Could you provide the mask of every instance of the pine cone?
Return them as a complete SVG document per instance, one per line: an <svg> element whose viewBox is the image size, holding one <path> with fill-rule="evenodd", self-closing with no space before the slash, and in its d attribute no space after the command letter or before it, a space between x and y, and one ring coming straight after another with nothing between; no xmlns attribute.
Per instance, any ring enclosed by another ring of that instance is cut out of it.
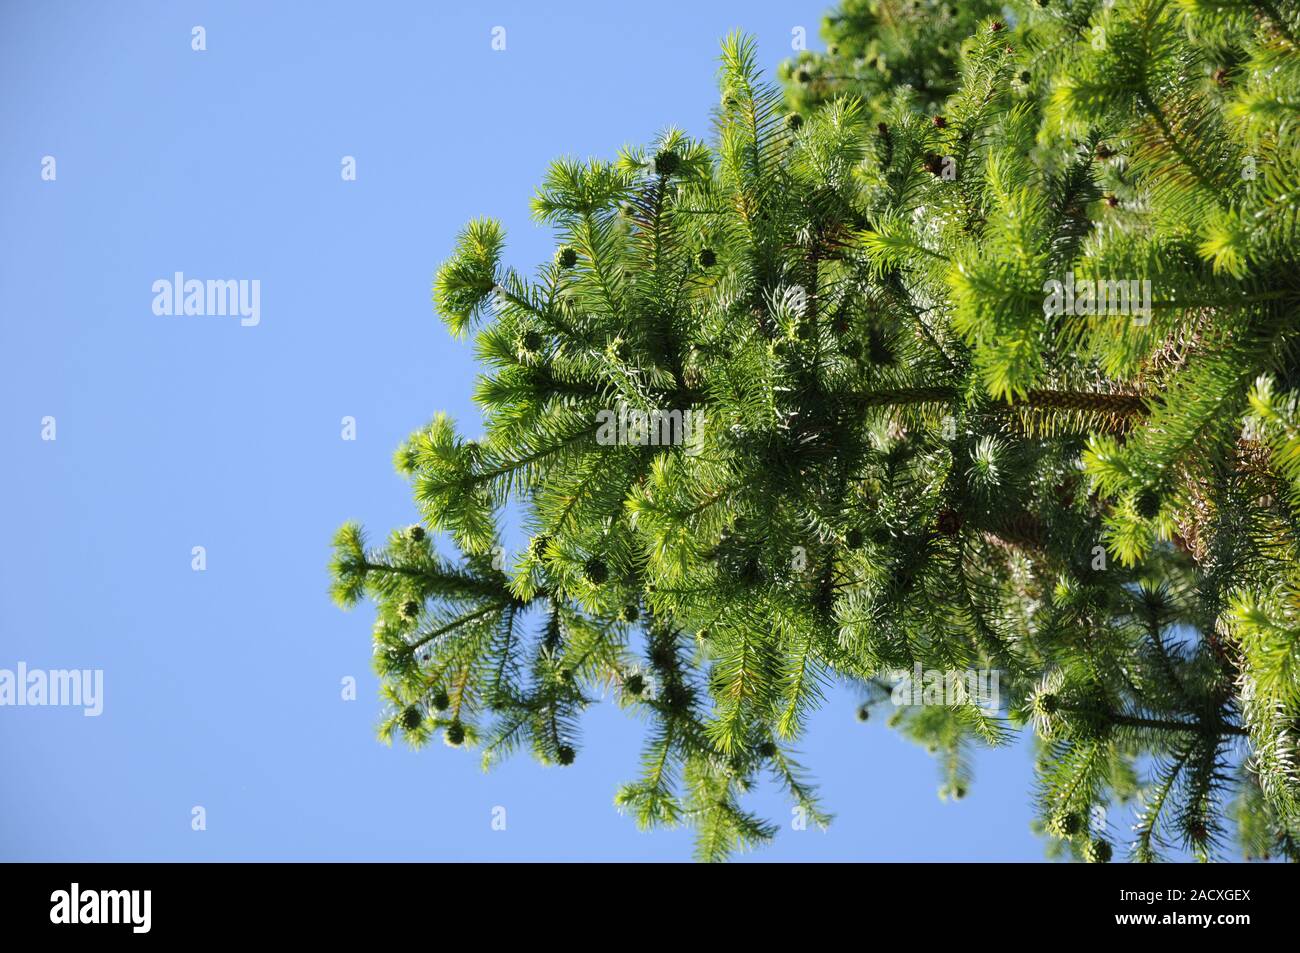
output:
<svg viewBox="0 0 1300 953"><path fill-rule="evenodd" d="M654 158L654 164L655 172L661 176L671 176L677 173L681 167L681 158L676 152L669 150L661 150Z"/></svg>
<svg viewBox="0 0 1300 953"><path fill-rule="evenodd" d="M962 528L964 520L961 514L951 509L946 509L938 514L937 527L939 532L947 536L956 536Z"/></svg>
<svg viewBox="0 0 1300 953"><path fill-rule="evenodd" d="M1160 514L1162 507L1160 495L1153 488L1146 488L1139 494L1135 502L1137 512L1144 520L1152 520Z"/></svg>
<svg viewBox="0 0 1300 953"><path fill-rule="evenodd" d="M1085 860L1090 863L1107 863L1111 860L1113 851L1109 842L1102 838L1095 838L1086 845L1083 852Z"/></svg>
<svg viewBox="0 0 1300 953"><path fill-rule="evenodd" d="M599 558L593 557L586 562L584 566L584 573L589 582L595 585L602 585L608 580L609 574L608 568L605 562Z"/></svg>

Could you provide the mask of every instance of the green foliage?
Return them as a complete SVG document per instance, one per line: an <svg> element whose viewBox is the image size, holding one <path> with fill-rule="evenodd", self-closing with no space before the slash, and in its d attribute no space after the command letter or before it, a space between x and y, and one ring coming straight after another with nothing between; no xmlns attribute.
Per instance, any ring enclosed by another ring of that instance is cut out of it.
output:
<svg viewBox="0 0 1300 953"><path fill-rule="evenodd" d="M580 714L605 696L647 722L641 771L615 798L641 827L693 825L701 860L766 843L776 829L744 808L744 795L767 776L817 824L830 823L792 749L834 682L861 688L864 717L891 697L892 672L997 670L1004 706L994 711L967 693L895 708L890 723L937 755L945 799L966 795L975 751L1031 726L1038 748L1037 824L1054 854L1089 861L1219 855L1234 836L1249 857L1295 856L1300 813L1300 460L1297 76L1297 12L1293 4L1154 0L968 6L849 0L825 25L829 48L782 65L785 90L763 82L752 40L734 34L723 43L714 147L673 130L610 161L556 161L532 201L536 219L555 228L558 254L529 277L502 265L503 232L494 221L471 222L436 277L433 300L453 335L475 334L486 435L469 442L441 415L396 452L424 521L372 549L352 523L336 535L332 594L341 605L376 601L375 658L388 706L380 736L480 747L487 765L522 747L560 767L581 756ZM499 528L507 508L521 513L530 543L507 558ZM446 560L433 547L441 532L460 555ZM1106 817L1131 811L1132 830Z"/></svg>
<svg viewBox="0 0 1300 953"><path fill-rule="evenodd" d="M974 33L980 21L1001 11L1000 5L982 0L846 0L823 20L821 31L827 51L804 50L781 64L777 73L785 83L788 106L800 113L807 113L849 91L873 109L882 107L899 87L910 86L922 107L937 106L958 90L958 65L963 42Z"/></svg>

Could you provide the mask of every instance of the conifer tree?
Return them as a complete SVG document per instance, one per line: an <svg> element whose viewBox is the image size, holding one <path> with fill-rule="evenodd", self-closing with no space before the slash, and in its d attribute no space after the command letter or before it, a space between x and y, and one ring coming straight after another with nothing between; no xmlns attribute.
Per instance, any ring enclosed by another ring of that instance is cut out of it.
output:
<svg viewBox="0 0 1300 953"><path fill-rule="evenodd" d="M981 20L1001 12L1002 6L989 0L944 0L846 0L823 19L822 30L826 51L804 50L781 64L777 74L785 84L788 106L797 113L804 113L849 91L873 109L884 108L898 89L906 86L917 105L936 106L958 90L960 46L974 33Z"/></svg>
<svg viewBox="0 0 1300 953"><path fill-rule="evenodd" d="M333 594L341 604L376 601L375 658L389 708L380 735L477 747L488 764L524 746L543 762L565 766L581 755L580 714L605 696L647 720L642 771L615 798L643 826L692 824L702 860L769 841L776 827L746 808L744 794L768 778L820 823L830 822L793 748L832 681L858 686L864 718L881 706L896 728L936 753L945 797L965 795L973 750L1031 732L1037 747L1037 823L1053 854L1089 861L1194 856L1296 857L1300 850L1300 366L1297 362L1300 15L1293 3L1204 0L1035 1L1002 6L848 0L827 24L828 51L782 65L785 90L762 81L752 40L734 34L722 44L719 105L711 147L675 129L610 161L557 160L533 200L534 214L557 231L557 255L529 276L503 264L503 230L489 219L469 223L435 278L434 304L454 335L473 335L484 371L475 396L486 416L485 437L467 441L444 415L411 435L394 459L411 483L422 521L372 547L353 523L336 535ZM892 672L998 670L1004 709L948 692L939 704L891 706ZM520 510L531 542L507 557L500 527L507 506ZM439 555L433 534L444 534L456 557Z"/></svg>

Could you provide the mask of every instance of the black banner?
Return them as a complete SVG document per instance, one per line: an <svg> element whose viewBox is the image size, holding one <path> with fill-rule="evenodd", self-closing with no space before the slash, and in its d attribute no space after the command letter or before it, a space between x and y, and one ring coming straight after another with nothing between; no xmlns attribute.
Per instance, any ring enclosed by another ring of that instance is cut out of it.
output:
<svg viewBox="0 0 1300 953"><path fill-rule="evenodd" d="M632 865L592 872L579 863L541 875L529 865L295 864L14 864L8 865L0 905L6 935L99 941L109 936L126 941L284 937L295 939L382 938L381 928L435 914L449 922L468 916L525 930L554 917L584 919L575 901L607 915L623 909L636 920L650 914L641 907L647 897L662 895L653 915L660 933L679 915L685 927L735 890L745 890L796 917L868 916L872 935L907 935L926 924L961 923L965 937L984 920L1003 937L1048 927L1077 937L1136 931L1179 936L1194 930L1228 939L1244 930L1281 929L1293 921L1296 887L1294 871L1282 865L1085 866L1081 865L803 865L795 872L747 862L724 867Z"/></svg>

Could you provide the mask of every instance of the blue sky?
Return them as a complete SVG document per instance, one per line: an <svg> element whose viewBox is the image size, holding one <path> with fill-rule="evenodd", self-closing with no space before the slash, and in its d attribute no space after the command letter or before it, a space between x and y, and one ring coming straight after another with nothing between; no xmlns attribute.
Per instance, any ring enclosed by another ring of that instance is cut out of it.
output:
<svg viewBox="0 0 1300 953"><path fill-rule="evenodd" d="M691 851L688 831L642 834L612 806L616 785L634 776L642 725L606 705L589 714L577 763L562 770L521 758L485 775L476 756L434 744L421 753L377 743L378 687L370 668L370 608L342 613L327 598L328 541L340 522L359 518L375 536L415 518L407 487L390 469L393 447L440 409L473 427L471 346L450 340L429 305L431 277L467 219L490 214L507 225L510 263L528 270L553 252L552 236L529 220L528 202L549 161L564 154L608 156L673 124L707 139L719 39L736 26L755 34L769 71L790 51L791 28L803 25L815 45L823 2L497 3L6 3L0 13L0 209L0 434L8 543L0 549L0 667L103 669L104 714L89 719L73 708L0 708L0 860L684 860ZM1041 860L1042 844L1028 831L1032 769L1024 746L980 755L972 793L961 803L940 802L933 759L875 721L858 724L853 693L837 690L814 720L801 751L837 821L828 832L791 830L789 807L771 792L752 801L785 829L755 860ZM152 283L173 276L260 280L262 319L154 315ZM206 547L207 571L191 571L192 546ZM345 675L360 683L356 702L339 698ZM341 179L342 156L356 157L357 181ZM357 440L340 439L342 417L356 418ZM492 27L506 27L506 51L491 50ZM193 26L205 27L207 51L191 50ZM207 830L191 830L193 806L206 809ZM43 157L55 157L56 180L41 180ZM57 440L40 439L46 416L56 418ZM491 828L495 806L506 807L506 831Z"/></svg>

